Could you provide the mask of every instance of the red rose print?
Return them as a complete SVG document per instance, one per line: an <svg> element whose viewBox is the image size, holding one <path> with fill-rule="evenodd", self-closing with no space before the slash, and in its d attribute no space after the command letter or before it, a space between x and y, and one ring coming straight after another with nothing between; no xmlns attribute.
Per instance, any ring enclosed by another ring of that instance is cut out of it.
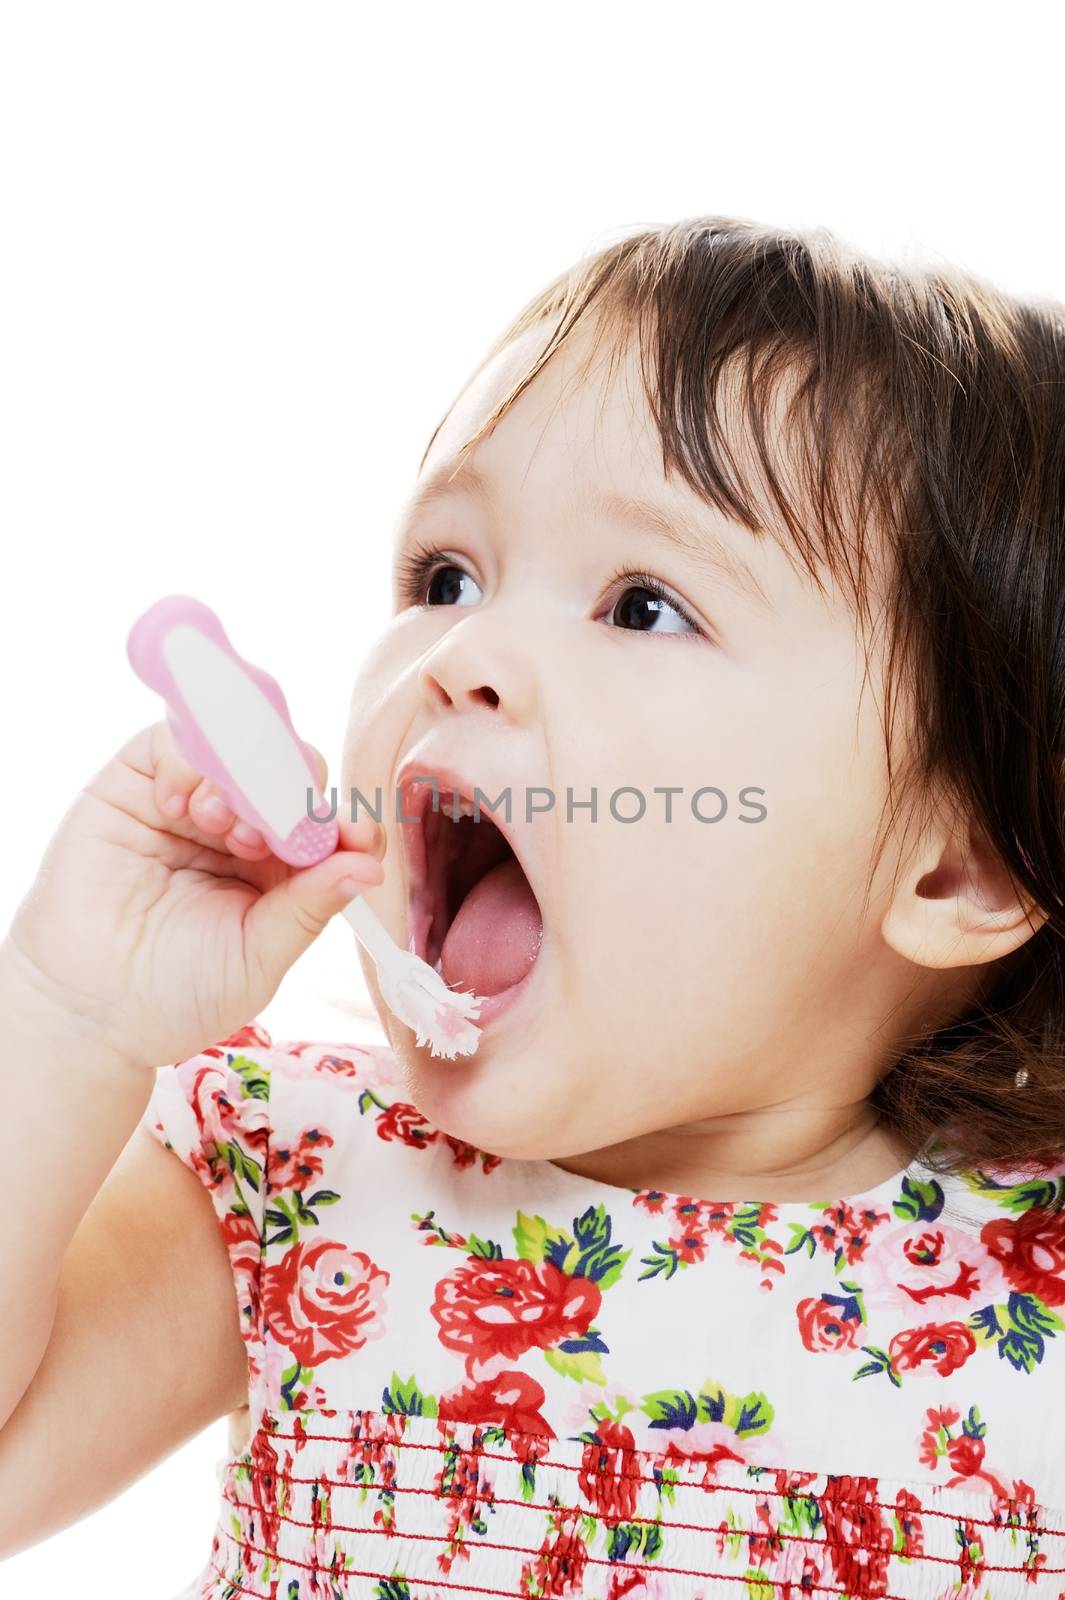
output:
<svg viewBox="0 0 1065 1600"><path fill-rule="evenodd" d="M581 1491L593 1506L596 1514L612 1525L631 1518L635 1512L641 1475L639 1460L635 1453L635 1440L628 1426L614 1420L597 1423L595 1431L599 1442L585 1444L582 1467L577 1479Z"/></svg>
<svg viewBox="0 0 1065 1600"><path fill-rule="evenodd" d="M441 1420L481 1424L496 1424L534 1437L531 1451L525 1452L536 1460L546 1455L553 1432L541 1411L546 1398L544 1390L533 1378L517 1369L494 1374L490 1379L472 1383L439 1397L438 1414Z"/></svg>
<svg viewBox="0 0 1065 1600"><path fill-rule="evenodd" d="M679 1260L688 1265L704 1259L708 1242L707 1237L696 1224L686 1226L680 1234L668 1238L668 1247L676 1252Z"/></svg>
<svg viewBox="0 0 1065 1600"><path fill-rule="evenodd" d="M301 1365L312 1366L318 1362L342 1356L384 1333L384 1291L391 1274L375 1265L366 1255L335 1241L317 1239L311 1244L297 1244L287 1251L280 1263L266 1267L262 1282L263 1316L277 1342L289 1350Z"/></svg>
<svg viewBox="0 0 1065 1600"><path fill-rule="evenodd" d="M277 1487L278 1455L267 1434L261 1428L256 1430L250 1442L251 1470L249 1476L251 1499L259 1514L260 1527L255 1530L259 1537L250 1543L266 1544L269 1549L276 1549L280 1528L280 1517L277 1504ZM246 1547L246 1557L254 1558L254 1551Z"/></svg>
<svg viewBox="0 0 1065 1600"><path fill-rule="evenodd" d="M318 1060L318 1066L325 1069L338 1077L355 1078L358 1070L354 1061L348 1058L329 1053L321 1055Z"/></svg>
<svg viewBox="0 0 1065 1600"><path fill-rule="evenodd" d="M376 1128L378 1136L384 1140L398 1138L409 1146L422 1147L436 1139L438 1132L413 1105L395 1101L376 1117Z"/></svg>
<svg viewBox="0 0 1065 1600"><path fill-rule="evenodd" d="M923 1524L920 1499L903 1486L897 1491L895 1506L896 1514L903 1541L902 1549L898 1553L907 1559L913 1559L923 1554Z"/></svg>
<svg viewBox="0 0 1065 1600"><path fill-rule="evenodd" d="M477 1150L475 1146L454 1136L445 1134L445 1140L451 1149L454 1163L459 1169L472 1166L476 1161Z"/></svg>
<svg viewBox="0 0 1065 1600"><path fill-rule="evenodd" d="M961 1367L976 1350L976 1342L970 1330L959 1321L939 1324L928 1324L915 1328L903 1330L892 1339L888 1348L895 1369L900 1372L924 1366L929 1367L943 1377Z"/></svg>
<svg viewBox="0 0 1065 1600"><path fill-rule="evenodd" d="M523 1565L521 1593L533 1592L547 1600L560 1600L564 1597L579 1597L583 1592L583 1579L588 1557L588 1548L573 1526L566 1526L575 1518L575 1513L556 1512L555 1516L560 1525L556 1534L544 1539L534 1564ZM525 1579L532 1576L533 1586L528 1585Z"/></svg>
<svg viewBox="0 0 1065 1600"><path fill-rule="evenodd" d="M1052 1213L1043 1208L1033 1207L1016 1218L999 1218L985 1224L981 1231L981 1239L991 1255L1000 1261L1010 1283L1015 1290L1038 1297L1047 1306L1065 1305L1065 1211Z"/></svg>
<svg viewBox="0 0 1065 1600"><path fill-rule="evenodd" d="M862 1325L859 1318L844 1316L842 1308L822 1297L803 1299L797 1304L796 1309L803 1344L807 1350L814 1352L838 1351L857 1348Z"/></svg>
<svg viewBox="0 0 1065 1600"><path fill-rule="evenodd" d="M236 1143L261 1166L265 1165L269 1142L269 1114L266 1105L257 1099L243 1096L241 1078L232 1069L212 1064L195 1070L189 1101L197 1122L201 1145L208 1156L212 1158L218 1145Z"/></svg>
<svg viewBox="0 0 1065 1600"><path fill-rule="evenodd" d="M313 1183L317 1183L323 1173L322 1156L317 1152L333 1146L334 1140L328 1132L315 1125L302 1130L294 1144L277 1142L269 1149L267 1159L267 1174L268 1192L287 1190L305 1191Z"/></svg>
<svg viewBox="0 0 1065 1600"><path fill-rule="evenodd" d="M985 1454L985 1441L981 1438L964 1433L948 1442L947 1455L951 1466L956 1473L962 1476L966 1476L980 1472Z"/></svg>
<svg viewBox="0 0 1065 1600"><path fill-rule="evenodd" d="M244 1026L222 1040L217 1041L215 1045L202 1051L203 1055L220 1059L227 1051L235 1053L248 1047L271 1048L272 1042L269 1033L260 1025L253 1023Z"/></svg>
<svg viewBox="0 0 1065 1600"><path fill-rule="evenodd" d="M870 1234L884 1222L891 1220L891 1213L868 1209L856 1211L843 1200L825 1212L823 1221L810 1227L809 1232L819 1247L851 1265L864 1259L869 1243Z"/></svg>
<svg viewBox="0 0 1065 1600"><path fill-rule="evenodd" d="M600 1289L592 1280L565 1275L551 1262L534 1263L522 1260L479 1260L459 1267L438 1283L431 1311L439 1326L441 1344L466 1356L468 1370L472 1361L497 1355L513 1361L530 1349L550 1349L563 1339L578 1337L586 1333L601 1305Z"/></svg>
<svg viewBox="0 0 1065 1600"><path fill-rule="evenodd" d="M241 1309L241 1333L246 1340L255 1338L259 1325L260 1236L255 1222L248 1214L229 1211L222 1219L221 1226L228 1252Z"/></svg>
<svg viewBox="0 0 1065 1600"><path fill-rule="evenodd" d="M830 1476L825 1491L819 1498L825 1526L825 1543L833 1571L845 1592L854 1600L887 1595L887 1573L894 1542L894 1532L883 1514L876 1477Z"/></svg>

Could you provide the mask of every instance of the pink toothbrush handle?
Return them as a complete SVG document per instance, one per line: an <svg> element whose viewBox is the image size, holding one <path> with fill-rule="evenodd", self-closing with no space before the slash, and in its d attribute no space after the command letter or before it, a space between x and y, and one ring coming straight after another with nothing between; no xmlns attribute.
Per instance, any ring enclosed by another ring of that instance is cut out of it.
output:
<svg viewBox="0 0 1065 1600"><path fill-rule="evenodd" d="M213 610L190 596L170 595L156 602L136 621L127 639L127 655L136 674L166 701L167 719L183 757L218 787L237 816L260 831L278 858L302 868L330 856L340 843L337 820L323 820L325 805L314 771L310 749L296 734L281 687L268 673L238 655Z"/></svg>

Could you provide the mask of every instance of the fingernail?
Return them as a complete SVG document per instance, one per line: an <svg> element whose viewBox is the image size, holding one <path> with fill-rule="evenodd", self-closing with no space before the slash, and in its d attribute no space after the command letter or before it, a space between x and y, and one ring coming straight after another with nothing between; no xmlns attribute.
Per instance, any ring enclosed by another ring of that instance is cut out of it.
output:
<svg viewBox="0 0 1065 1600"><path fill-rule="evenodd" d="M180 794L174 794L167 798L163 806L164 813L175 818L182 814L186 805L186 798Z"/></svg>
<svg viewBox="0 0 1065 1600"><path fill-rule="evenodd" d="M220 822L230 814L229 807L218 796L209 796L202 803L200 807L201 813L204 817Z"/></svg>
<svg viewBox="0 0 1065 1600"><path fill-rule="evenodd" d="M263 842L262 835L254 828L242 820L238 820L230 831L234 838L239 842L249 847L255 847Z"/></svg>

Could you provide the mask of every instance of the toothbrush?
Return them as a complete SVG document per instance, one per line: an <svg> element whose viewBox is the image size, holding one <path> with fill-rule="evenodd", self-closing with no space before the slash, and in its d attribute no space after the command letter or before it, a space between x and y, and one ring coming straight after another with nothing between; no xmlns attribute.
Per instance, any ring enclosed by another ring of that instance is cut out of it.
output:
<svg viewBox="0 0 1065 1600"><path fill-rule="evenodd" d="M218 786L236 815L261 832L275 855L295 867L307 867L331 855L339 845L339 824L323 814L324 803L313 770L310 748L296 735L280 685L262 669L242 658L234 649L216 614L191 596L171 595L158 600L134 623L127 640L127 655L136 674L165 700L168 722L184 759ZM412 952L400 949L360 895L340 912L375 963L385 1004L433 1053L450 1058L475 1052L481 1034L473 1022L483 1002L470 992L450 990L441 975Z"/></svg>

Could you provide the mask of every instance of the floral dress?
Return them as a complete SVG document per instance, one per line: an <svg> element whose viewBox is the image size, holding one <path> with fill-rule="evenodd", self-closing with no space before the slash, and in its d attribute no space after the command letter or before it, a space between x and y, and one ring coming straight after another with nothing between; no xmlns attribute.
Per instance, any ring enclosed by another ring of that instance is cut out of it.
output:
<svg viewBox="0 0 1065 1600"><path fill-rule="evenodd" d="M762 1600L806 1596L1065 1598L1065 1167L1043 1179L976 1172L940 1180L918 1162L870 1191L829 1204L727 1203L588 1180L546 1161L496 1157L431 1126L402 1096L402 1082L387 1046L273 1041L256 1022L185 1062L159 1069L144 1123L208 1188L229 1254L248 1363L250 1430L247 1445L217 1463L221 1502L209 1558L179 1600L311 1600L582 1596L602 1600Z"/></svg>

